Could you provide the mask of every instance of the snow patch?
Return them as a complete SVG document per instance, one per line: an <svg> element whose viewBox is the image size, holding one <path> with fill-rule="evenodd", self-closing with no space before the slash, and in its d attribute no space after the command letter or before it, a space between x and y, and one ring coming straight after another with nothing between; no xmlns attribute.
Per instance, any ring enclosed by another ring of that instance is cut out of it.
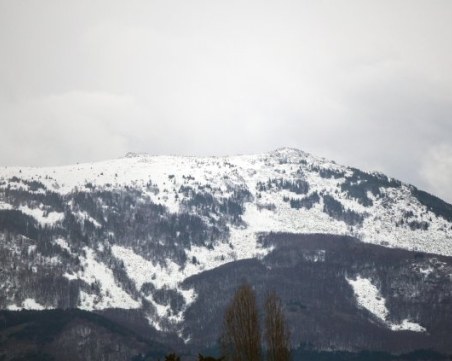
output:
<svg viewBox="0 0 452 361"><path fill-rule="evenodd" d="M79 212L74 212L74 216L81 222L88 221L94 225L96 229L97 228L101 228L102 227L100 223L95 219L92 217L87 213L83 211L77 211Z"/></svg>
<svg viewBox="0 0 452 361"><path fill-rule="evenodd" d="M27 253L29 256L34 253L36 252L37 248L37 246L35 245L30 245L29 247L28 245Z"/></svg>
<svg viewBox="0 0 452 361"><path fill-rule="evenodd" d="M159 264L155 264L136 254L133 250L115 245L112 248L112 252L114 256L123 262L129 277L135 283L137 290L140 290L143 284L148 282L153 284L155 287L160 289L166 286L171 288L175 288L179 282L183 281L184 277L183 273L181 273L177 264L171 261L166 261L166 265L164 268Z"/></svg>
<svg viewBox="0 0 452 361"><path fill-rule="evenodd" d="M421 268L420 267L419 272L422 274L426 277L430 275L434 271L433 267L429 266L425 268Z"/></svg>
<svg viewBox="0 0 452 361"><path fill-rule="evenodd" d="M61 249L65 250L70 254L72 254L72 252L70 248L69 244L65 239L59 238L54 240L54 243L60 247Z"/></svg>
<svg viewBox="0 0 452 361"><path fill-rule="evenodd" d="M11 305L7 306L7 310L13 311L26 310L41 310L50 309L40 304L33 299L31 298L27 298L22 302L21 306Z"/></svg>
<svg viewBox="0 0 452 361"><path fill-rule="evenodd" d="M71 274L67 272L66 271L63 275L63 277L69 280L70 281L79 279L79 277L77 275Z"/></svg>
<svg viewBox="0 0 452 361"><path fill-rule="evenodd" d="M376 286L372 283L370 279L364 278L358 275L355 281L346 277L346 281L350 284L354 292L358 305L371 313L393 331L403 331L426 332L425 328L418 324L405 319L399 324L395 324L388 320L389 316L389 311L386 306L386 301Z"/></svg>
<svg viewBox="0 0 452 361"><path fill-rule="evenodd" d="M385 304L385 300L376 286L372 284L371 280L369 279L358 276L355 281L346 277L347 282L352 286L358 305L366 309L375 316L382 321L385 322L389 314L389 312Z"/></svg>
<svg viewBox="0 0 452 361"><path fill-rule="evenodd" d="M410 321L406 319L405 319L399 324L393 324L390 326L391 330L396 331L407 331L422 332L426 332L426 328L425 328L418 324Z"/></svg>
<svg viewBox="0 0 452 361"><path fill-rule="evenodd" d="M23 309L24 308L14 305L8 305L6 308L7 310L12 311L19 311Z"/></svg>
<svg viewBox="0 0 452 361"><path fill-rule="evenodd" d="M39 208L30 208L27 206L20 206L19 209L22 213L26 214L32 217L39 223L44 226L49 226L54 225L58 222L62 221L64 217L64 213L56 212L48 212L48 213L43 210Z"/></svg>
<svg viewBox="0 0 452 361"><path fill-rule="evenodd" d="M146 316L152 326L159 330L163 330L162 321L167 320L173 323L177 324L183 321L183 315L188 306L192 304L196 298L196 294L194 289L184 289L180 288L180 284L187 276L176 263L168 260L164 266L151 262L136 254L133 250L115 245L111 248L114 256L123 262L127 275L135 284L137 290L140 291L144 283L152 283L156 289L173 289L184 297L185 305L181 312L175 314L169 305L163 305L155 301L152 295L142 295L147 300L154 306L157 317Z"/></svg>
<svg viewBox="0 0 452 361"><path fill-rule="evenodd" d="M13 208L10 204L2 202L1 200L0 203L0 210L11 210Z"/></svg>
<svg viewBox="0 0 452 361"><path fill-rule="evenodd" d="M80 292L80 308L88 311L110 308L116 308L133 309L141 307L141 303L134 299L118 285L111 270L104 264L96 260L94 251L88 247L84 247L85 257L80 257L81 265L83 270L74 275L65 273L64 277L70 280L79 279L85 282L89 285L97 285L100 290L100 294L89 294L83 291Z"/></svg>

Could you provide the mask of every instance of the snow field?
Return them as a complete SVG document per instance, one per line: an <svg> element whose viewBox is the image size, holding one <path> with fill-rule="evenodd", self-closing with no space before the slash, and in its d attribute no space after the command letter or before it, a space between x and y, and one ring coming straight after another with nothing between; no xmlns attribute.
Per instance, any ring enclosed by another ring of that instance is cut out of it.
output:
<svg viewBox="0 0 452 361"><path fill-rule="evenodd" d="M81 291L80 294L80 308L88 311L110 308L117 308L132 309L141 307L141 302L134 299L116 283L113 273L106 265L96 260L94 251L88 247L84 247L85 257L81 256L80 259L83 270L74 275L68 274L63 275L70 280L79 279L90 285L96 284L100 289L100 296Z"/></svg>
<svg viewBox="0 0 452 361"><path fill-rule="evenodd" d="M376 286L372 284L371 280L357 275L356 280L345 278L352 288L359 306L370 312L370 313L393 331L404 331L425 332L427 329L416 323L405 319L399 324L395 324L388 320L389 316L389 311L386 306L386 301Z"/></svg>

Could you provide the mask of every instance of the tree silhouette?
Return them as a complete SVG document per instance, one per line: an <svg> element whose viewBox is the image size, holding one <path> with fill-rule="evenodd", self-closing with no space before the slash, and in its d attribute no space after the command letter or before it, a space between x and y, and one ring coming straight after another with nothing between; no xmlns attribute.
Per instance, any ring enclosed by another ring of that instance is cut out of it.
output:
<svg viewBox="0 0 452 361"><path fill-rule="evenodd" d="M176 353L172 353L165 356L165 361L180 361L180 356L176 355Z"/></svg>
<svg viewBox="0 0 452 361"><path fill-rule="evenodd" d="M267 361L290 361L290 333L287 326L283 310L282 304L280 299L274 291L272 291L267 295L265 303L265 331L264 336L267 347Z"/></svg>
<svg viewBox="0 0 452 361"><path fill-rule="evenodd" d="M221 337L221 345L222 351L225 356L227 361L261 361L261 343L260 330L255 292L249 284L243 284L236 292L231 302L226 309L223 324L223 333Z"/></svg>

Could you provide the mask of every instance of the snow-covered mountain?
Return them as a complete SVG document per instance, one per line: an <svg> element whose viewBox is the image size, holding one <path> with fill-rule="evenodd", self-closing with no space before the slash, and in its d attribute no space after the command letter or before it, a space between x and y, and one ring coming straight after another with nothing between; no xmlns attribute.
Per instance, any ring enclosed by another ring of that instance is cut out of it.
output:
<svg viewBox="0 0 452 361"><path fill-rule="evenodd" d="M317 234L351 236L367 244L452 257L452 206L414 187L378 173L367 173L293 149L284 148L265 154L222 157L185 157L130 154L123 158L103 162L44 168L0 167L0 307L4 309L42 309L75 307L87 310L122 309L139 309L150 324L158 331L175 332L187 341L192 337L184 328L185 313L196 303L198 293L185 280L234 261L249 259L262 260L273 252L275 244L262 241L262 236L270 233ZM372 304L365 298L382 299L377 281L356 274L344 279L355 298L357 308L364 308L384 321L389 328L424 332L424 327L411 320L392 323L386 320L388 311L380 301ZM430 273L427 265L415 272Z"/></svg>

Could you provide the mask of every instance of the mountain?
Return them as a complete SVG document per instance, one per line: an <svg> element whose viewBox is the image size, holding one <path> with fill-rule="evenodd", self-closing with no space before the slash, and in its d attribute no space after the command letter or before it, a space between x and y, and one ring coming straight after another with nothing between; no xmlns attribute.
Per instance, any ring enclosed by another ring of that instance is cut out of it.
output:
<svg viewBox="0 0 452 361"><path fill-rule="evenodd" d="M79 310L45 310L43 311L28 311L16 312L0 311L0 320L4 326L0 329L0 355L2 360L34 360L47 361L56 360L75 361L79 360L90 361L106 360L115 361L129 360L146 354L151 355L154 359L161 358L170 350L163 345L149 341L132 331L99 315Z"/></svg>
<svg viewBox="0 0 452 361"><path fill-rule="evenodd" d="M425 192L379 173L368 173L317 157L295 149L283 148L265 154L224 157L185 157L130 154L123 158L103 162L46 168L0 167L0 308L9 311L22 310L78 309L95 312L157 341L188 348L212 347L217 339L223 310L234 289L244 280L251 282L261 297L271 287L279 292L289 313L294 343L324 350L381 350L405 353L420 348L431 348L440 352L452 353L447 336L452 330L452 206Z"/></svg>

